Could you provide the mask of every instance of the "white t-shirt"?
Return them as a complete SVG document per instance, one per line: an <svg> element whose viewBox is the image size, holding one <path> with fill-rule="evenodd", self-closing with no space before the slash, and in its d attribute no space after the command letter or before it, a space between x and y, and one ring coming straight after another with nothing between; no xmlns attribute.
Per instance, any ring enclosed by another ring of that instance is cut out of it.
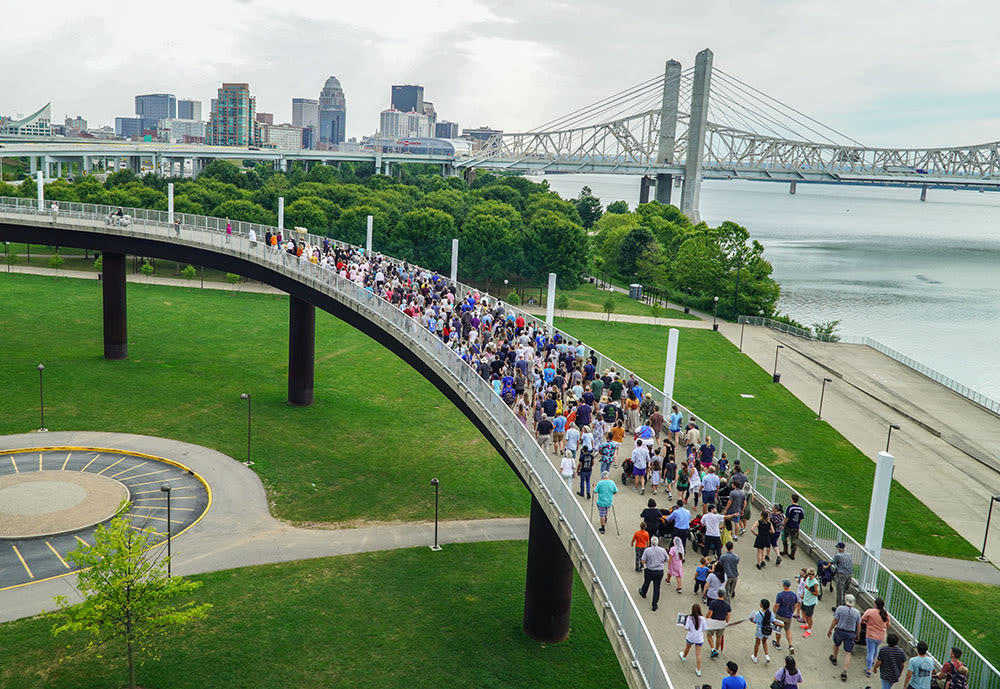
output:
<svg viewBox="0 0 1000 689"><path fill-rule="evenodd" d="M643 446L634 448L631 455L634 467L640 469L645 469L649 459L649 454L644 444Z"/></svg>
<svg viewBox="0 0 1000 689"><path fill-rule="evenodd" d="M572 457L563 457L561 461L561 473L563 477L570 477L574 475L575 469L575 463Z"/></svg>
<svg viewBox="0 0 1000 689"><path fill-rule="evenodd" d="M566 430L566 449L571 450L576 450L578 447L578 443L580 436L580 432L576 427Z"/></svg>
<svg viewBox="0 0 1000 689"><path fill-rule="evenodd" d="M720 528L725 519L723 515L716 513L708 513L702 516L702 523L706 528L706 536L721 537Z"/></svg>
<svg viewBox="0 0 1000 689"><path fill-rule="evenodd" d="M686 641L693 644L700 644L704 643L705 621L704 617L695 618L689 615L685 622L685 629L687 630ZM698 625L696 628L696 621Z"/></svg>

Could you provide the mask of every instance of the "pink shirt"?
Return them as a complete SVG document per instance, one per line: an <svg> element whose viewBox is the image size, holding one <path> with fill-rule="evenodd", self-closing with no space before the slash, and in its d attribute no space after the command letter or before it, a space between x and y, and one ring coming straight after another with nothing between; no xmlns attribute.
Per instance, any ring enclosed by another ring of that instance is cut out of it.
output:
<svg viewBox="0 0 1000 689"><path fill-rule="evenodd" d="M866 638L883 642L886 640L887 631L890 624L891 620L883 621L878 609L874 608L870 608L864 612L861 618L861 623L866 625Z"/></svg>

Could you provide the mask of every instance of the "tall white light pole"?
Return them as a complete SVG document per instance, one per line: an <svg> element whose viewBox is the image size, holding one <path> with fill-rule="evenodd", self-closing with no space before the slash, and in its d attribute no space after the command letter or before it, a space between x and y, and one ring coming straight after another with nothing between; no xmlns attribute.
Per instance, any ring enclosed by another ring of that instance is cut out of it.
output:
<svg viewBox="0 0 1000 689"><path fill-rule="evenodd" d="M546 323L550 328L554 328L554 310L556 291L556 283L557 275L554 273L549 273L547 298L546 305Z"/></svg>
<svg viewBox="0 0 1000 689"><path fill-rule="evenodd" d="M665 367L663 389L663 395L664 395L662 408L665 415L673 400L675 380L676 365L679 337L679 330L676 328L670 328L668 334L668 343Z"/></svg>
<svg viewBox="0 0 1000 689"><path fill-rule="evenodd" d="M284 211L285 201L284 197L278 197L278 227L284 238Z"/></svg>
<svg viewBox="0 0 1000 689"><path fill-rule="evenodd" d="M368 214L366 222L366 253L370 255L372 251L373 227L373 216Z"/></svg>
<svg viewBox="0 0 1000 689"><path fill-rule="evenodd" d="M458 260L458 253L459 241L457 238L453 238L452 242L451 271L450 278L453 283L457 282Z"/></svg>
<svg viewBox="0 0 1000 689"><path fill-rule="evenodd" d="M880 560L884 533L887 510L894 466L894 456L884 451L878 453L865 542L865 548L875 559ZM863 587L871 592L877 588L877 567L873 563L862 573Z"/></svg>
<svg viewBox="0 0 1000 689"><path fill-rule="evenodd" d="M168 223L173 225L174 219L174 183L170 182L168 185ZM171 165L172 168L172 162Z"/></svg>
<svg viewBox="0 0 1000 689"><path fill-rule="evenodd" d="M37 194L37 209L40 211L44 211L44 178L43 171L39 170L36 174ZM45 166L47 166L47 162L46 160Z"/></svg>

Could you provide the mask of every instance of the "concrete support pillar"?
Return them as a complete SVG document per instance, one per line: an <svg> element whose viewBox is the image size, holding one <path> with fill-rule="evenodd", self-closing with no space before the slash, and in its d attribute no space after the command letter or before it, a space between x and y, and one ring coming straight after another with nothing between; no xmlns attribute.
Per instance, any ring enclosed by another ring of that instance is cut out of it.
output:
<svg viewBox="0 0 1000 689"><path fill-rule="evenodd" d="M669 405L673 403L673 398L676 375L676 366L679 336L679 330L676 328L670 328L668 332L668 344L664 377L663 389L663 403L661 407L664 414L669 414Z"/></svg>
<svg viewBox="0 0 1000 689"><path fill-rule="evenodd" d="M791 195L795 195L797 190L797 182L793 180L790 184L789 193Z"/></svg>
<svg viewBox="0 0 1000 689"><path fill-rule="evenodd" d="M550 328L554 328L554 313L556 294L556 287L557 275L554 273L549 273L548 280L548 289L546 303L546 323Z"/></svg>
<svg viewBox="0 0 1000 689"><path fill-rule="evenodd" d="M105 359L116 360L126 359L128 354L127 333L126 284L126 258L124 254L104 252L102 260L103 309L104 353Z"/></svg>
<svg viewBox="0 0 1000 689"><path fill-rule="evenodd" d="M170 182L168 185L168 223L174 223L174 183Z"/></svg>
<svg viewBox="0 0 1000 689"><path fill-rule="evenodd" d="M44 210L44 176L42 171L36 171L36 182L37 208L40 212Z"/></svg>
<svg viewBox="0 0 1000 689"><path fill-rule="evenodd" d="M30 172L33 176L38 170L39 162L38 156L29 156L29 165Z"/></svg>
<svg viewBox="0 0 1000 689"><path fill-rule="evenodd" d="M315 311L315 306L291 295L289 303L289 350L288 373L288 404L295 406L312 406L314 395Z"/></svg>
<svg viewBox="0 0 1000 689"><path fill-rule="evenodd" d="M921 191L920 200L921 202L925 202L927 197L927 192L928 188L926 184L925 183L922 187Z"/></svg>
<svg viewBox="0 0 1000 689"><path fill-rule="evenodd" d="M468 167L464 169L464 177L466 182L470 187L474 182L476 178L476 172L475 168Z"/></svg>
<svg viewBox="0 0 1000 689"><path fill-rule="evenodd" d="M366 221L366 253L370 255L372 252L373 230L373 216L368 214Z"/></svg>
<svg viewBox="0 0 1000 689"><path fill-rule="evenodd" d="M679 104L679 91L681 79L681 64L675 60L668 60L665 65L664 87L661 108L660 131L657 159L657 165L673 165L675 161L676 133L677 116ZM656 200L664 204L670 204L673 176L669 174L657 173L656 178Z"/></svg>
<svg viewBox="0 0 1000 689"><path fill-rule="evenodd" d="M692 90L683 186L680 210L694 222L700 222L699 206L700 202L700 188L702 180L707 123L713 59L713 54L708 48L696 55L695 69Z"/></svg>
<svg viewBox="0 0 1000 689"><path fill-rule="evenodd" d="M284 217L285 201L284 197L278 197L278 227L283 230L284 228Z"/></svg>
<svg viewBox="0 0 1000 689"><path fill-rule="evenodd" d="M64 162L60 161L56 163L56 177L58 178L62 178L63 176L63 163Z"/></svg>
<svg viewBox="0 0 1000 689"><path fill-rule="evenodd" d="M532 495L530 516L523 625L524 633L532 639L542 643L557 643L565 640L569 633L573 575L573 566L570 558L551 523L536 498Z"/></svg>
<svg viewBox="0 0 1000 689"><path fill-rule="evenodd" d="M640 181L640 189L639 204L649 203L650 189L653 185L653 180L648 176L644 175Z"/></svg>
<svg viewBox="0 0 1000 689"><path fill-rule="evenodd" d="M47 156L43 156L42 159L41 171L44 178L51 178L51 159Z"/></svg>
<svg viewBox="0 0 1000 689"><path fill-rule="evenodd" d="M93 161L92 157L88 156L83 156L80 163L81 175L88 175L92 174L93 168Z"/></svg>
<svg viewBox="0 0 1000 689"><path fill-rule="evenodd" d="M453 237L452 242L451 269L450 278L453 283L457 282L458 260L459 239Z"/></svg>

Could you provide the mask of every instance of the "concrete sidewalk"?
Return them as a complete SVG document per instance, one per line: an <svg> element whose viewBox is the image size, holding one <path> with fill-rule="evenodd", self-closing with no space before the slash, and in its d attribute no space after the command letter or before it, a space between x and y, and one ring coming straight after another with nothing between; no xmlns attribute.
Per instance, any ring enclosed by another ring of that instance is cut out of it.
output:
<svg viewBox="0 0 1000 689"><path fill-rule="evenodd" d="M616 322L644 324L702 329L711 329L711 322L699 320L676 319L657 317L620 314L611 314L610 319L606 313L575 310L558 310L554 311L556 317L594 320ZM541 316L543 320L546 312L544 307L530 306L520 306L521 309L535 316Z"/></svg>

